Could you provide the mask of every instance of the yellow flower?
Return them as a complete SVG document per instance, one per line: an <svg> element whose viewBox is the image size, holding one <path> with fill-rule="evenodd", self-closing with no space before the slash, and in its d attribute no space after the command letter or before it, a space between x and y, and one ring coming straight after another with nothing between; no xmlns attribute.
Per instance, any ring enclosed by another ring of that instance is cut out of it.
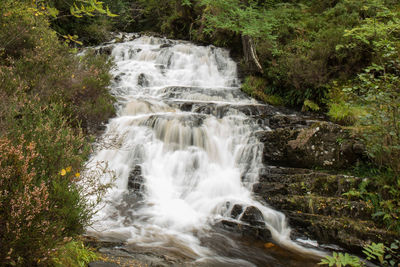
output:
<svg viewBox="0 0 400 267"><path fill-rule="evenodd" d="M80 173L79 172L75 174L76 179L77 178L80 177Z"/></svg>
<svg viewBox="0 0 400 267"><path fill-rule="evenodd" d="M66 171L65 169L62 169L60 173L62 175L60 176L65 176L67 172Z"/></svg>
<svg viewBox="0 0 400 267"><path fill-rule="evenodd" d="M66 172L68 173L71 172L72 168L71 166L70 166L66 168Z"/></svg>

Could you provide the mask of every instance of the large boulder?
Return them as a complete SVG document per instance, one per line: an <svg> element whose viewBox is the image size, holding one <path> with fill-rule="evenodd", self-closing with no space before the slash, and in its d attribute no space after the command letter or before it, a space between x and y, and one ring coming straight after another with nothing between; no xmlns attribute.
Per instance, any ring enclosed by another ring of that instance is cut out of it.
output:
<svg viewBox="0 0 400 267"><path fill-rule="evenodd" d="M244 237L264 241L262 242L267 242L271 240L271 233L267 228L264 221L263 216L260 210L253 206L244 207L236 203L232 208L231 213L231 218L236 220L221 220L220 226L230 231L241 234Z"/></svg>
<svg viewBox="0 0 400 267"><path fill-rule="evenodd" d="M280 128L270 131L265 131L258 134L259 138L264 144L264 150L263 159L265 163L282 166L309 168L320 167L326 169L336 169L349 167L364 156L364 149L362 144L352 136L349 130L344 129L340 126L329 122L317 122L309 127L292 129L288 128Z"/></svg>

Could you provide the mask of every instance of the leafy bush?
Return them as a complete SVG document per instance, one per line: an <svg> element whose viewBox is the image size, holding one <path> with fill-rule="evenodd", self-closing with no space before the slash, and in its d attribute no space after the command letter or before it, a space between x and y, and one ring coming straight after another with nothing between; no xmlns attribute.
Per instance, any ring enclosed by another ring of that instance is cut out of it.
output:
<svg viewBox="0 0 400 267"><path fill-rule="evenodd" d="M21 138L19 144L14 146L10 140L3 138L0 141L0 169L1 173L0 186L0 244L2 249L0 251L0 263L14 265L35 264L39 257L48 253L48 248L54 246L54 232L60 231L58 224L53 222L49 210L50 203L49 196L49 189L46 183L37 179L38 172L32 164L38 156L35 142L26 143L26 140Z"/></svg>
<svg viewBox="0 0 400 267"><path fill-rule="evenodd" d="M325 265L341 267L349 266L354 267L360 267L365 266L365 262L361 261L361 259L356 256L350 255L348 253L342 254L344 253L339 253L333 252L333 256L327 256L320 261L319 265ZM364 247L363 252L367 260L377 260L380 264L385 266L389 266L387 262L384 259L386 247L381 243L377 244L373 242L372 243Z"/></svg>
<svg viewBox="0 0 400 267"><path fill-rule="evenodd" d="M0 200L1 206L0 219L1 227L0 236L2 251L8 255L0 255L0 263L32 265L39 261L45 261L52 248L67 236L74 236L82 232L87 225L94 211L94 206L85 195L87 190L79 183L80 177L79 172L90 151L89 146L81 131L71 128L63 116L62 105L41 106L37 99L22 99L12 108L9 116L7 137L1 140L1 159ZM87 177L96 190L93 194L103 194L108 186L103 186L96 181L96 177Z"/></svg>
<svg viewBox="0 0 400 267"><path fill-rule="evenodd" d="M332 256L327 256L318 264L323 265L342 267L348 266L355 267L361 267L362 265L359 258L355 256L350 255L347 253L343 254L334 252Z"/></svg>
<svg viewBox="0 0 400 267"><path fill-rule="evenodd" d="M88 52L84 57L79 57L57 38L57 34L49 27L48 16L42 15L49 8L39 9L30 1L16 1L6 0L1 3L0 23L3 27L0 33L0 155L0 265L34 266L40 263L47 264L52 250L69 237L73 237L83 232L94 212L96 202L109 186L99 183L97 172L105 169L94 169L82 180L79 173L91 150L90 139L85 134L89 129L95 129L113 113L113 98L107 90L111 78L108 72L112 64L103 57L95 56L93 52Z"/></svg>
<svg viewBox="0 0 400 267"><path fill-rule="evenodd" d="M262 78L257 77L253 76L249 76L247 77L246 77L245 81L242 85L241 89L246 93L251 96L266 103L268 103L274 105L283 105L283 101L279 96L267 94L266 92L267 90L267 86L266 81Z"/></svg>
<svg viewBox="0 0 400 267"><path fill-rule="evenodd" d="M0 33L0 43L8 44L4 47L4 53L0 60L0 80L2 84L2 91L7 95L12 95L18 91L26 93L32 96L38 96L43 103L61 103L65 105L64 115L70 118L70 124L77 126L81 124L86 131L90 127L94 129L108 118L114 114L113 99L107 89L111 78L109 73L112 63L104 56L96 56L93 51L81 57L74 56L68 47L59 42L55 32L51 30L44 16L36 16L29 6L19 3L14 6L10 6L9 16L0 16L0 23L6 25ZM22 31L23 34L15 36L14 33ZM21 28L30 29L25 32Z"/></svg>
<svg viewBox="0 0 400 267"><path fill-rule="evenodd" d="M52 254L50 261L53 266L58 267L85 267L89 263L98 259L99 258L96 253L89 249L84 246L83 242L78 240L79 241L71 241L65 244L59 248L54 252Z"/></svg>
<svg viewBox="0 0 400 267"><path fill-rule="evenodd" d="M329 103L329 106L328 115L332 121L344 125L353 125L358 121L361 116L366 114L365 109L361 106L347 102L341 101L337 103L333 102Z"/></svg>

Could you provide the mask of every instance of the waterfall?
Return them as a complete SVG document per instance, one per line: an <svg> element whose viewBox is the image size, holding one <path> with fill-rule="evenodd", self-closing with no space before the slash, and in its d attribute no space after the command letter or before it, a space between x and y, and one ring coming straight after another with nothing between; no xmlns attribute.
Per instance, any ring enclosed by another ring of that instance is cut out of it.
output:
<svg viewBox="0 0 400 267"><path fill-rule="evenodd" d="M284 215L253 198L252 187L257 181L262 155L263 146L254 135L257 131L264 130L255 120L241 112L238 106L259 105L256 101L248 97L240 91L236 65L226 50L212 46L199 46L186 42L153 37L142 37L113 45L112 55L116 64L112 74L115 78L111 90L118 100L118 116L110 121L100 143L109 143L110 145L100 146L92 156L91 162L106 162L116 176L115 187L110 190L102 202L103 207L96 215L93 226L87 232L103 239L118 240L144 247L162 247L176 250L200 262L217 256L213 250L202 244L199 236L221 220L240 220L231 216L232 208L236 205L243 207L256 207L262 214L265 223L276 243L301 250L302 248L290 241L290 231ZM255 266L248 262L236 258L237 266ZM109 181L110 176L104 173L103 182ZM221 262L227 263L231 260L220 258Z"/></svg>

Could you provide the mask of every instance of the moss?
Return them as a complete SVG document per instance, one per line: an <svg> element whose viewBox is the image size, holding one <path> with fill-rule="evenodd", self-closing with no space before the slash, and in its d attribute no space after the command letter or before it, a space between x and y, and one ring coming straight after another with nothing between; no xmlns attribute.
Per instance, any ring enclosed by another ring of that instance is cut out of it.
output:
<svg viewBox="0 0 400 267"><path fill-rule="evenodd" d="M245 80L241 87L242 91L262 102L277 106L281 106L285 104L284 103L283 99L279 96L271 94L267 94L266 91L267 86L266 82L263 78L259 77L252 76L248 76Z"/></svg>
<svg viewBox="0 0 400 267"><path fill-rule="evenodd" d="M361 106L357 105L352 105L348 103L341 101L342 102L334 103L330 103L329 106L328 115L331 120L337 123L344 125L352 125L356 123L359 119L361 116L365 116L367 112L365 108Z"/></svg>

